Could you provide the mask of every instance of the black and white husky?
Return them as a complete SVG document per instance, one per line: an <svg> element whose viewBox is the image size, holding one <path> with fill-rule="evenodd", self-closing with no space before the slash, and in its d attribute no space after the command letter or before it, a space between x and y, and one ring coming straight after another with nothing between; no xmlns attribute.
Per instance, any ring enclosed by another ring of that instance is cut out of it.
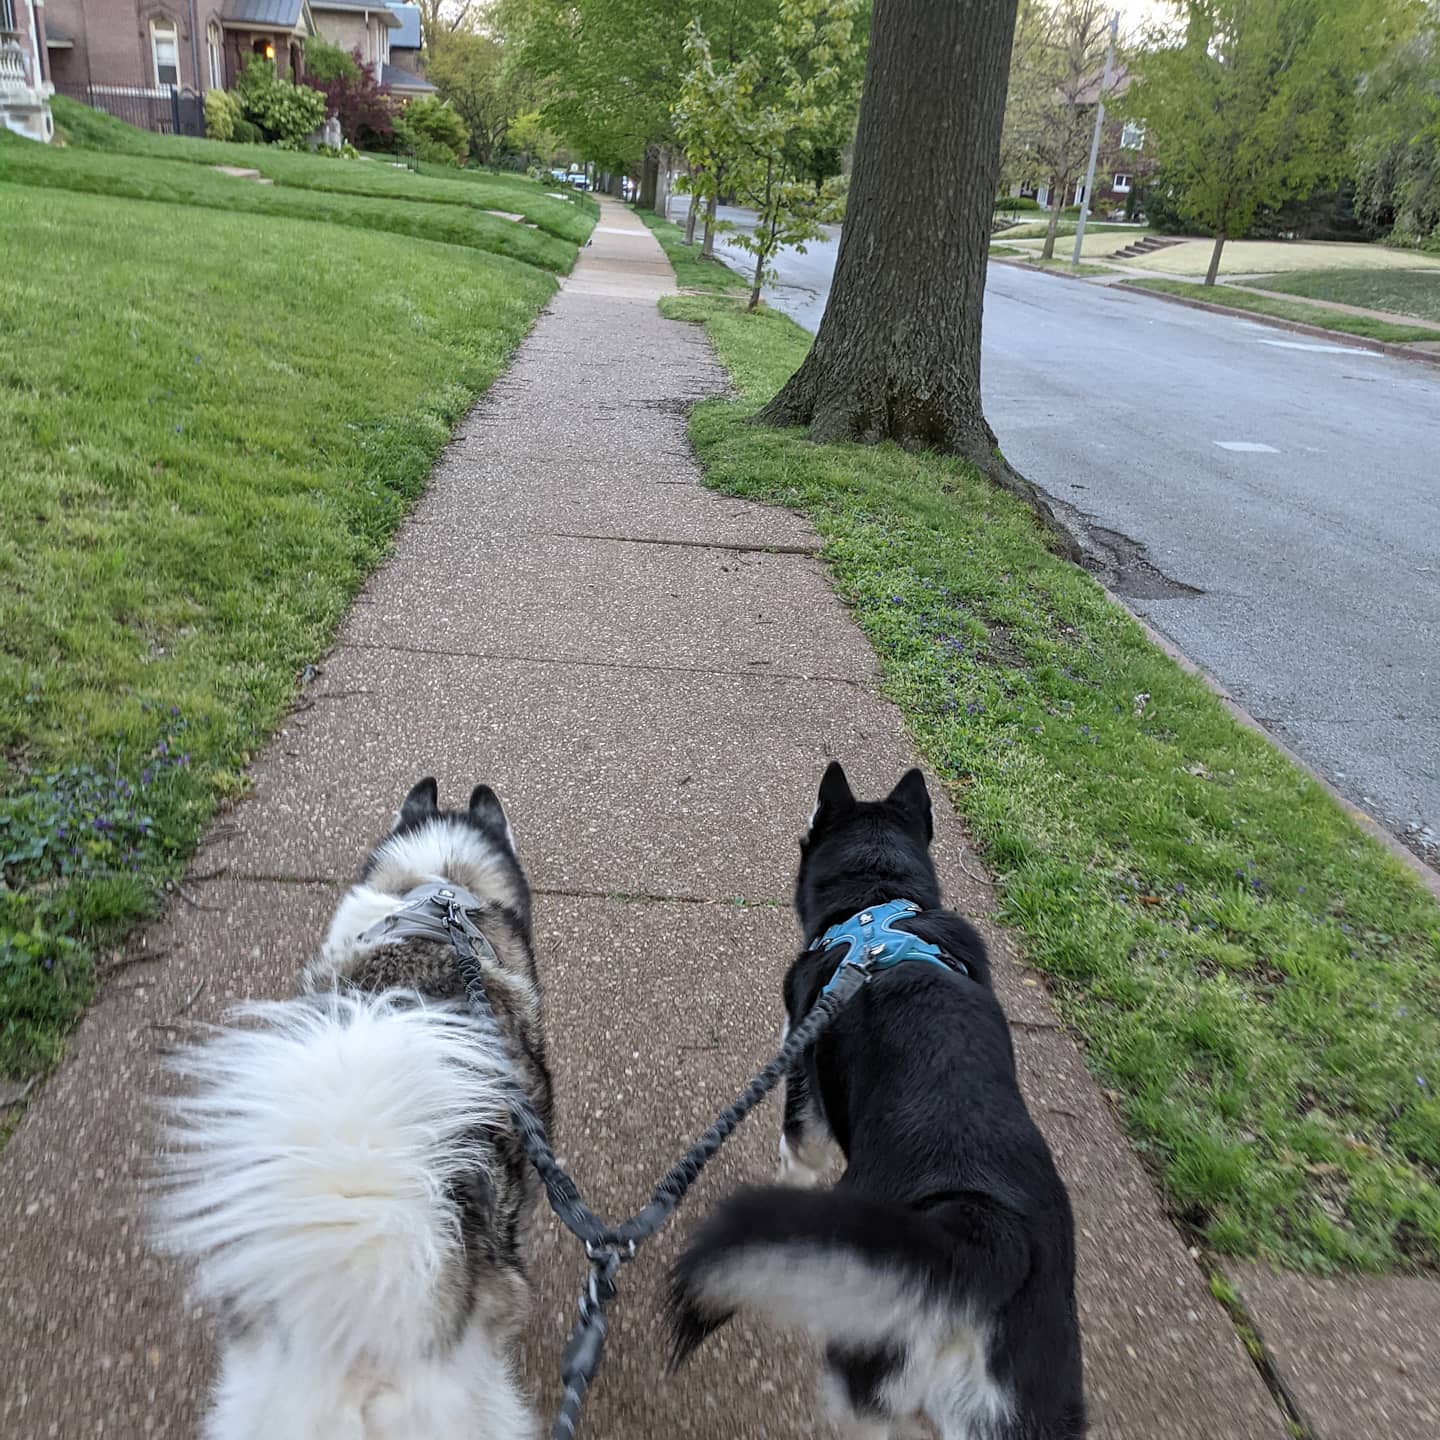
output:
<svg viewBox="0 0 1440 1440"><path fill-rule="evenodd" d="M209 1440L414 1440L454 1436L516 1440L535 1434L534 1419L511 1371L512 1341L527 1309L526 1232L539 1191L510 1120L506 1088L517 1082L548 1126L551 1108L527 884L504 812L489 787L476 787L465 810L440 810L433 778L416 785L335 914L322 948L302 972L296 999L248 1007L249 1025L223 1030L180 1062L193 1083L175 1106L157 1227L162 1245L194 1262L199 1293L218 1308L221 1325L221 1369L205 1432ZM408 891L442 880L479 902L474 919L494 954L483 961L494 1021L472 1019L448 941L386 938L383 922L402 908Z"/></svg>
<svg viewBox="0 0 1440 1440"><path fill-rule="evenodd" d="M912 769L882 802L857 802L839 763L829 765L802 852L795 902L807 943L859 913L903 898L921 910L895 926L937 946L947 964L903 963L876 976L855 996L787 1078L780 1176L791 1185L744 1190L721 1202L695 1233L674 1271L672 1305L677 1365L732 1315L743 1310L808 1332L826 1343L828 1396L838 1418L858 1437L907 1436L922 1415L948 1440L1076 1440L1085 1432L1080 1341L1073 1292L1073 1222L1066 1190L1020 1095L1006 1017L992 991L983 941L966 921L943 908L929 849L934 829L924 776ZM785 978L787 1027L806 1016L846 952L832 945L803 951ZM814 1189L834 1144L847 1166L834 1189Z"/></svg>

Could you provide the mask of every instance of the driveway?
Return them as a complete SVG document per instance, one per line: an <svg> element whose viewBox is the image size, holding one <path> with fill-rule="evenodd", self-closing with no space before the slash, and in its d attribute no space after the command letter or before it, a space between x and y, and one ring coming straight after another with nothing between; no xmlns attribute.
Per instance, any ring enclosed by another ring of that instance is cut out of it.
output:
<svg viewBox="0 0 1440 1440"><path fill-rule="evenodd" d="M1432 860L1440 861L1440 429L1440 371L1123 291L994 265L987 284L983 358L985 408L1007 458L1056 500L1110 569L1114 589L1344 792ZM802 256L782 253L767 301L813 331L819 327L838 247L838 229Z"/></svg>

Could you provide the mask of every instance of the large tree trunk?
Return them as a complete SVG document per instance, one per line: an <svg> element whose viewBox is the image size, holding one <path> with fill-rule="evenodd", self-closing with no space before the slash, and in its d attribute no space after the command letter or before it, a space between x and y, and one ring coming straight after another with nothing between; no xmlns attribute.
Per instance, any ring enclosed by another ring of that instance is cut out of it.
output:
<svg viewBox="0 0 1440 1440"><path fill-rule="evenodd" d="M644 155L638 205L643 208L654 209L659 167L658 147L647 146Z"/></svg>
<svg viewBox="0 0 1440 1440"><path fill-rule="evenodd" d="M670 150L662 146L658 156L656 192L652 207L656 214L668 219L668 205L672 176L672 159Z"/></svg>
<svg viewBox="0 0 1440 1440"><path fill-rule="evenodd" d="M911 449L933 449L969 458L995 481L1030 501L1072 558L1079 552L1036 490L1005 463L983 414L980 385L980 338L990 219L999 169L999 145L1017 0L875 0L849 200L829 301L815 343L798 371L758 418L768 424L805 427L814 441L896 442Z"/></svg>
<svg viewBox="0 0 1440 1440"><path fill-rule="evenodd" d="M702 250L702 257L714 259L714 246L718 205L718 197L712 194L709 198L706 205Z"/></svg>
<svg viewBox="0 0 1440 1440"><path fill-rule="evenodd" d="M1226 238L1225 228L1221 227L1216 233L1215 242L1204 283L1208 287L1216 284L1221 256Z"/></svg>

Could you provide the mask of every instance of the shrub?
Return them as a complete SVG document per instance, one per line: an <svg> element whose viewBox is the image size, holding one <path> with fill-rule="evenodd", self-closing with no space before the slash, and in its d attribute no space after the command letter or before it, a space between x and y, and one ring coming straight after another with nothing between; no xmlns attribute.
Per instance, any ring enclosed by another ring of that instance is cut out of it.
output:
<svg viewBox="0 0 1440 1440"><path fill-rule="evenodd" d="M338 80L358 80L361 68L358 49L352 53L346 51L341 47L322 40L317 37L307 41L305 52L305 72L304 83L323 90L328 83Z"/></svg>
<svg viewBox="0 0 1440 1440"><path fill-rule="evenodd" d="M411 102L395 121L395 130L420 160L438 163L461 164L469 150L469 132L460 116L447 104L433 97L425 96Z"/></svg>
<svg viewBox="0 0 1440 1440"><path fill-rule="evenodd" d="M234 121L233 140L237 143L256 144L263 143L265 138L258 126L242 115Z"/></svg>
<svg viewBox="0 0 1440 1440"><path fill-rule="evenodd" d="M1024 197L1000 196L995 199L992 213L1014 213L1036 211L1040 208L1037 200L1032 197Z"/></svg>
<svg viewBox="0 0 1440 1440"><path fill-rule="evenodd" d="M204 101L205 124L207 138L219 141L229 141L235 138L235 124L241 117L239 105L234 96L222 90L212 89L206 93Z"/></svg>
<svg viewBox="0 0 1440 1440"><path fill-rule="evenodd" d="M241 108L246 118L259 128L266 140L285 148L298 149L326 117L326 99L318 90L279 79L272 61L252 56L242 71L236 90Z"/></svg>

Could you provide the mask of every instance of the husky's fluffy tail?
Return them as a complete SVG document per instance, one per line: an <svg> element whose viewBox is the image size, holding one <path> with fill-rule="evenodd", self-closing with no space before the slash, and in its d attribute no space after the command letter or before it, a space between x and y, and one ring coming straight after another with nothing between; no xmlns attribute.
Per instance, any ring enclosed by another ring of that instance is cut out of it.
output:
<svg viewBox="0 0 1440 1440"><path fill-rule="evenodd" d="M451 1320L457 1297L442 1278L463 1252L453 1185L486 1164L476 1127L504 1123L507 1067L500 1038L457 1011L424 1006L413 993L326 995L248 1008L251 1027L225 1030L179 1062L193 1085L175 1105L156 1225L162 1245L195 1263L199 1291L242 1319L264 1316L297 1350L346 1370L357 1364L382 1370L407 1363Z"/></svg>
<svg viewBox="0 0 1440 1440"><path fill-rule="evenodd" d="M693 1236L672 1273L671 1308L674 1365L681 1365L708 1335L742 1310L847 1350L904 1350L951 1324L957 1313L979 1318L1016 1289L1030 1260L1024 1236L1003 1214L962 1203L942 1205L924 1214L896 1204L872 1201L842 1188L819 1191L765 1186L740 1191L720 1203Z"/></svg>

